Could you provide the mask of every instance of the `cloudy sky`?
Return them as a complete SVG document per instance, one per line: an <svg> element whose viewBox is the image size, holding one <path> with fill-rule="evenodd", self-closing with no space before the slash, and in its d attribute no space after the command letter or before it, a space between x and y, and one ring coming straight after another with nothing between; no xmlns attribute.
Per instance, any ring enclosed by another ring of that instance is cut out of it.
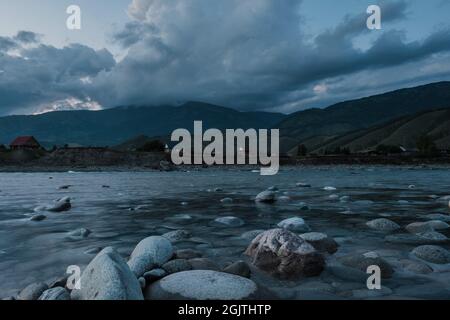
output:
<svg viewBox="0 0 450 320"><path fill-rule="evenodd" d="M41 113L54 110L83 109L95 110L123 105L176 105L193 100L219 104L242 110L278 111L288 113L313 107L325 107L332 103L409 86L450 79L450 0L384 0L177 0L0 0L0 115ZM80 6L82 13L82 30L67 30L66 25L66 8L73 4ZM382 8L382 30L368 30L366 9L373 3Z"/></svg>

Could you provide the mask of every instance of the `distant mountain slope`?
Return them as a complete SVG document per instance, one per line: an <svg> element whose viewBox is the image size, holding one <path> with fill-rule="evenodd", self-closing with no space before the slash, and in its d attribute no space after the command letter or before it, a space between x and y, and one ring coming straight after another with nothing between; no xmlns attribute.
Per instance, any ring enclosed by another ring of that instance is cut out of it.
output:
<svg viewBox="0 0 450 320"><path fill-rule="evenodd" d="M354 152L375 148L379 145L384 145L403 146L410 149L416 148L416 142L418 138L424 135L428 135L436 144L439 149L450 149L450 109L440 109L442 110L429 111L406 117L390 122L384 125L372 127L366 130L362 130L342 135L310 150L312 153L321 153L327 150L334 150L337 148L347 148Z"/></svg>
<svg viewBox="0 0 450 320"><path fill-rule="evenodd" d="M368 128L372 126L382 124L400 117L414 114L423 111L450 107L450 82L439 82L418 87L403 89L375 96L339 103L324 109L312 109L295 113L290 115L276 126L280 128L281 140L287 142L282 145L283 151L287 151L299 144L316 137L321 137L325 140L334 138L348 132Z"/></svg>
<svg viewBox="0 0 450 320"><path fill-rule="evenodd" d="M8 144L18 135L33 135L43 144L47 146L58 145L63 145L67 143L74 143L86 146L114 146L139 135L154 136L164 136L179 128L192 129L194 120L202 120L205 128L216 128L220 129L233 128L270 128L283 119L285 115L277 113L255 112L241 112L228 108L197 102L190 102L178 107L161 106L157 107L121 107L99 111L70 111L54 112L33 116L12 116L0 118L0 143Z"/></svg>

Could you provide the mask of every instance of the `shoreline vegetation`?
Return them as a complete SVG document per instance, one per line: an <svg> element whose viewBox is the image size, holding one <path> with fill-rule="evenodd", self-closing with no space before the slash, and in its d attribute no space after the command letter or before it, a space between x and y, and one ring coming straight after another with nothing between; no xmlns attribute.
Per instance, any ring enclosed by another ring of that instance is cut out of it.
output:
<svg viewBox="0 0 450 320"><path fill-rule="evenodd" d="M154 152L122 151L106 148L62 148L49 152L42 150L16 150L0 151L0 172L62 172L73 171L88 172L111 171L165 171L198 169L227 168L247 170L259 169L259 166L251 165L182 165L178 166L171 164L169 152ZM280 156L280 165L284 167L291 166L323 166L346 165L383 165L406 166L446 166L450 165L450 155L426 156L418 154L414 155L405 155L399 154L385 155L373 154L369 155L363 154L349 154L345 155L311 155L295 157Z"/></svg>

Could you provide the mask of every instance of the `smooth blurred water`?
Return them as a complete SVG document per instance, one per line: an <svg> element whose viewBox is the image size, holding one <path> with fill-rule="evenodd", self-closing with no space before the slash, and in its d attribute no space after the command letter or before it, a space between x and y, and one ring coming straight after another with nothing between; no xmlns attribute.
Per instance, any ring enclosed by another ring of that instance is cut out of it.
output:
<svg viewBox="0 0 450 320"><path fill-rule="evenodd" d="M94 257L84 252L95 247L114 246L126 257L140 240L151 235L159 235L175 229L191 230L194 239L177 244L177 248L192 248L203 251L206 257L212 258L220 264L243 259L242 253L250 242L240 237L245 231L272 228L283 219L295 216L303 217L315 232L323 232L337 239L341 243L337 256L351 252L378 250L392 260L408 257L414 246L386 244L383 234L369 230L364 223L384 215L404 226L409 223L423 220L424 215L434 213L448 214L448 206L429 197L450 195L450 170L445 168L363 167L342 167L283 168L277 176L263 177L249 170L208 169L186 172L41 173L0 173L0 297L12 295L30 283L48 280L63 274L69 265L86 265ZM73 208L67 213L45 213L47 219L38 223L29 220L37 206L48 204L64 196L71 196ZM266 205L256 204L253 199L256 194L275 184L279 189L279 195L288 195L292 201ZM244 219L245 225L238 228L223 228L211 223L217 217L231 215ZM273 288L296 286L301 283L279 281L257 271L252 278ZM69 239L67 233L78 228L87 228L93 232L88 238L80 240ZM190 214L194 219L187 223L180 223L170 219L179 214ZM440 283L449 279L449 271L443 270L431 280ZM328 197L332 194L351 197L347 203ZM296 182L310 183L312 188L296 188ZM403 278L393 278L392 287L401 286ZM227 205L220 202L226 196L235 200ZM318 280L329 283L335 280L324 275ZM337 191L323 191L324 186L335 186ZM307 211L301 210L303 201L311 208ZM68 190L58 190L62 185L73 185ZM424 277L417 277L417 286L424 283ZM407 284L416 285L413 276ZM356 215L342 214L349 210ZM216 193L215 188L223 189Z"/></svg>

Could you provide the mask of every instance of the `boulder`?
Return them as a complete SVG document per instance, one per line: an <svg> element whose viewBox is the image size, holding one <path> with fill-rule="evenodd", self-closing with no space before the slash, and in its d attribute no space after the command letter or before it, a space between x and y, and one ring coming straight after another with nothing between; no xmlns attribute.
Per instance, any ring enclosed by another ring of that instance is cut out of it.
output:
<svg viewBox="0 0 450 320"><path fill-rule="evenodd" d="M372 229L379 231L386 232L392 232L397 230L401 228L398 224L388 219L382 218L378 219L377 219L367 222L367 226Z"/></svg>
<svg viewBox="0 0 450 320"><path fill-rule="evenodd" d="M447 223L443 221L437 220L433 220L428 222L428 224L435 230L446 230L450 228L450 225Z"/></svg>
<svg viewBox="0 0 450 320"><path fill-rule="evenodd" d="M231 204L233 203L233 199L231 198L225 198L220 201L222 204Z"/></svg>
<svg viewBox="0 0 450 320"><path fill-rule="evenodd" d="M424 239L430 242L431 243L439 244L440 243L445 243L449 241L449 239L444 234L434 231L428 231L430 232L426 232L417 234L419 237Z"/></svg>
<svg viewBox="0 0 450 320"><path fill-rule="evenodd" d="M363 272L367 272L368 267L375 265L381 268L381 274L382 278L387 279L392 277L394 271L390 264L379 256L379 255L373 252L369 252L364 254L352 254L338 258L338 261L342 263L345 266L356 269Z"/></svg>
<svg viewBox="0 0 450 320"><path fill-rule="evenodd" d="M148 286L145 292L145 299L148 300L252 300L258 298L258 287L252 280L234 275L215 271L196 270L177 273L168 276Z"/></svg>
<svg viewBox="0 0 450 320"><path fill-rule="evenodd" d="M164 237L153 236L147 238L143 240L137 245L132 253L128 264L130 268L137 277L141 277L145 272L161 266L172 258L173 254L173 248L171 243L168 239Z"/></svg>
<svg viewBox="0 0 450 320"><path fill-rule="evenodd" d="M297 217L293 217L282 221L278 224L278 227L281 228L294 232L306 232L310 231L310 228L302 218Z"/></svg>
<svg viewBox="0 0 450 320"><path fill-rule="evenodd" d="M70 294L68 290L62 287L54 287L56 288L49 289L43 292L41 296L40 295L39 300L70 300Z"/></svg>
<svg viewBox="0 0 450 320"><path fill-rule="evenodd" d="M276 200L276 193L273 191L263 191L256 196L255 200L256 202L265 203L274 203Z"/></svg>
<svg viewBox="0 0 450 320"><path fill-rule="evenodd" d="M250 268L246 262L242 261L237 261L228 266L223 270L224 272L236 275L247 278L250 278L251 274L251 272Z"/></svg>
<svg viewBox="0 0 450 320"><path fill-rule="evenodd" d="M83 272L80 281L80 289L74 289L71 294L72 300L143 300L142 291L138 280L121 256L111 247L107 247L100 252L90 263Z"/></svg>
<svg viewBox="0 0 450 320"><path fill-rule="evenodd" d="M338 189L335 187L331 186L327 186L323 188L325 191L335 191Z"/></svg>
<svg viewBox="0 0 450 320"><path fill-rule="evenodd" d="M323 271L325 263L324 258L315 248L300 237L286 229L271 229L257 236L244 253L252 258L252 262L255 266L280 278L295 278L301 276L317 276Z"/></svg>
<svg viewBox="0 0 450 320"><path fill-rule="evenodd" d="M336 241L332 238L328 237L327 235L322 233L313 232L311 233L306 233L299 236L310 244L317 250L321 252L326 252L330 254L334 254L338 249L338 245Z"/></svg>
<svg viewBox="0 0 450 320"><path fill-rule="evenodd" d="M29 285L21 291L18 295L17 300L38 300L44 291L48 290L48 285L44 283L34 283Z"/></svg>
<svg viewBox="0 0 450 320"><path fill-rule="evenodd" d="M431 263L438 264L445 264L450 263L450 252L443 248L438 246L429 245L425 245L415 248L412 252L412 254L418 258Z"/></svg>
<svg viewBox="0 0 450 320"><path fill-rule="evenodd" d="M192 270L192 266L187 260L183 259L174 259L176 260L171 260L166 263L161 268L167 272L167 274L171 274L184 271Z"/></svg>

